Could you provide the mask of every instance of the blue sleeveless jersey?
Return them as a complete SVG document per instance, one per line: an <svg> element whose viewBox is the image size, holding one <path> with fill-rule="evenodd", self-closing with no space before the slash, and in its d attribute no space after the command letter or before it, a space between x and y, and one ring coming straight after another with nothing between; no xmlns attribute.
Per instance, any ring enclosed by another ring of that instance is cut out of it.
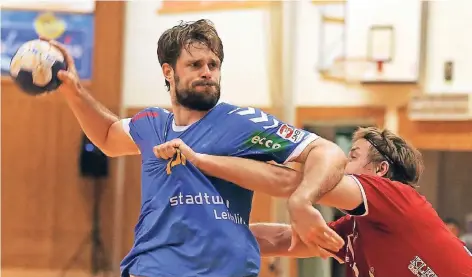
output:
<svg viewBox="0 0 472 277"><path fill-rule="evenodd" d="M189 126L183 127L175 126L172 113L160 108L147 108L125 122L131 136L140 149L142 157L142 178L141 211L135 230L134 246L121 263L122 276L132 275L150 277L246 277L259 275L260 255L258 245L248 226L252 202L253 192L226 181L205 175L180 155L176 155L171 161L156 158L152 151L153 147L175 138L180 138L196 152L214 155L243 157L263 161L273 161L283 163L297 157L310 142L316 139L315 135L280 122L274 117L254 108L241 108L221 102L211 110L204 118Z"/></svg>

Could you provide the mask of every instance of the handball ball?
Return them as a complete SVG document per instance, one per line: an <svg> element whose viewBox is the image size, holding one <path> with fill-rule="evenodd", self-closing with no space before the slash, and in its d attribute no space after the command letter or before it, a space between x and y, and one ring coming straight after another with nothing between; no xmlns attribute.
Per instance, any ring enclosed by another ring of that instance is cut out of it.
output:
<svg viewBox="0 0 472 277"><path fill-rule="evenodd" d="M53 91L59 87L61 83L56 74L61 70L66 70L67 66L64 56L57 48L45 41L37 39L39 40L30 40L22 45L13 56L10 65L10 74L18 86L26 93L32 95L37 95L48 92Z"/></svg>

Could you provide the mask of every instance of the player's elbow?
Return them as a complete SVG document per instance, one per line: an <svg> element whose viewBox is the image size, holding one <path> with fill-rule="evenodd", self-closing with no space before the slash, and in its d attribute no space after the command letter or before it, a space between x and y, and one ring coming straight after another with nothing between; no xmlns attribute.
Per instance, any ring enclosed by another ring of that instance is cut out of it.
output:
<svg viewBox="0 0 472 277"><path fill-rule="evenodd" d="M102 153L108 157L113 158L128 155L134 152L129 149L123 145L121 144L116 143L110 140L106 140L105 142L97 144L96 145L100 150Z"/></svg>
<svg viewBox="0 0 472 277"><path fill-rule="evenodd" d="M102 147L104 148L100 148L100 149L104 155L105 155L108 157L113 158L130 155L135 155L140 154L140 153L139 149L129 148L131 149L126 148L108 147Z"/></svg>
<svg viewBox="0 0 472 277"><path fill-rule="evenodd" d="M321 139L315 147L315 151L317 156L323 159L327 159L330 165L331 173L333 181L339 182L344 175L344 171L348 160L345 154L341 148L337 145L329 140Z"/></svg>
<svg viewBox="0 0 472 277"><path fill-rule="evenodd" d="M106 156L112 158L119 156L119 153L112 148L114 147L110 147L105 143L96 143L95 146Z"/></svg>
<svg viewBox="0 0 472 277"><path fill-rule="evenodd" d="M342 177L344 173L345 167L347 164L348 160L345 154L341 148L337 145L334 143L329 141L326 146L328 154L332 156L334 161L333 164L334 164L336 169L340 174L341 178Z"/></svg>
<svg viewBox="0 0 472 277"><path fill-rule="evenodd" d="M108 157L112 158L120 156L120 152L118 150L117 152L117 147L113 147L115 146L108 140L106 140L100 143L96 143L96 145L100 150L102 153Z"/></svg>

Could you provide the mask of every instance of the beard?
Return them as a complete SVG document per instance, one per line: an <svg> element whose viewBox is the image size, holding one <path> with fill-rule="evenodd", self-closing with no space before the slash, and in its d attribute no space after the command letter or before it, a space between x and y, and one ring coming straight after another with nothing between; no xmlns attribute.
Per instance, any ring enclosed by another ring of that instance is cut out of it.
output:
<svg viewBox="0 0 472 277"><path fill-rule="evenodd" d="M180 80L178 76L175 76L176 98L177 103L182 106L191 110L202 111L208 111L214 107L220 99L220 87L219 83L213 81L205 80L199 80L192 83L190 88L183 89L179 89L179 82ZM197 91L196 88L198 86L203 86L208 85L204 91Z"/></svg>

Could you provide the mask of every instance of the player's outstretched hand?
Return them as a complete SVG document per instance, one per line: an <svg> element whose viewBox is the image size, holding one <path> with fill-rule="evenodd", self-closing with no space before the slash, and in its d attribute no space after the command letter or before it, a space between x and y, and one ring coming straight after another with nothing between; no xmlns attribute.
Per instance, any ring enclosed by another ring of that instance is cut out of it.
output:
<svg viewBox="0 0 472 277"><path fill-rule="evenodd" d="M343 260L334 254L318 246L309 245L309 246L303 243L298 235L292 229L292 244L289 250L290 256L293 257L305 258L308 257L320 257L324 259L331 257L335 259L340 263L344 263Z"/></svg>
<svg viewBox="0 0 472 277"><path fill-rule="evenodd" d="M314 248L319 247L321 257L326 258L334 255L325 250L328 250L334 253L338 252L344 244L343 239L333 230L329 227L319 211L313 207L312 203L303 197L291 196L288 201L288 208L291 220L292 230L292 242L289 251L295 247L298 243L302 242L308 246Z"/></svg>
<svg viewBox="0 0 472 277"><path fill-rule="evenodd" d="M180 139L174 139L170 141L153 147L153 151L156 157L167 160L173 157L179 148L182 155L184 155L186 159L190 162L195 165L198 163L199 155L200 154L196 153Z"/></svg>
<svg viewBox="0 0 472 277"><path fill-rule="evenodd" d="M71 94L76 94L79 90L81 88L80 79L77 72L74 61L73 57L65 47L64 45L56 41L40 38L42 40L48 41L52 45L56 47L63 55L66 63L67 63L67 70L60 70L57 76L62 83L57 90L62 93Z"/></svg>

